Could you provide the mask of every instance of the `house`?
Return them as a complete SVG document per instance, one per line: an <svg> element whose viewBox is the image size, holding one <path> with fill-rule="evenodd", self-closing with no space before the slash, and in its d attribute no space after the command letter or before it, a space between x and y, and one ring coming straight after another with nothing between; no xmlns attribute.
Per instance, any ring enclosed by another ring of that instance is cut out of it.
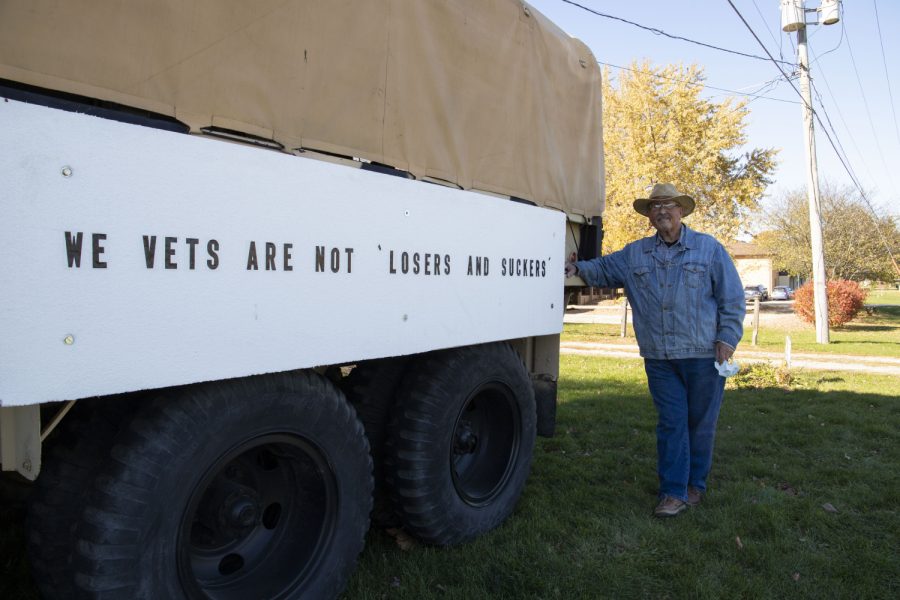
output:
<svg viewBox="0 0 900 600"><path fill-rule="evenodd" d="M734 242L725 246L734 261L743 285L764 285L770 293L775 286L788 286L795 289L802 284L802 278L775 269L772 255L755 244L746 242Z"/></svg>

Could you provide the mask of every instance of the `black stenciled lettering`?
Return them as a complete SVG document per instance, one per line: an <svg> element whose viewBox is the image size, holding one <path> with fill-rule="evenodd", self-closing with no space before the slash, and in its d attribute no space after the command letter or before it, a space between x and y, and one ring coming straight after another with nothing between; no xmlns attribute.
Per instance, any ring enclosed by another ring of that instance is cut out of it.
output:
<svg viewBox="0 0 900 600"><path fill-rule="evenodd" d="M251 241L249 246L248 255L247 265L246 270L258 270L258 261L255 241Z"/></svg>
<svg viewBox="0 0 900 600"><path fill-rule="evenodd" d="M401 272L405 274L409 272L409 256L408 252L404 251L401 255Z"/></svg>
<svg viewBox="0 0 900 600"><path fill-rule="evenodd" d="M501 262L501 276L506 276L507 272L507 259L502 257Z"/></svg>
<svg viewBox="0 0 900 600"><path fill-rule="evenodd" d="M101 242L107 239L107 235L102 233L94 233L92 236L92 264L93 268L104 269L107 267L107 263L101 260L101 256L105 249L101 246Z"/></svg>
<svg viewBox="0 0 900 600"><path fill-rule="evenodd" d="M412 256L412 261L413 265L412 270L414 274L418 274L420 271L420 255L417 251Z"/></svg>
<svg viewBox="0 0 900 600"><path fill-rule="evenodd" d="M433 271L434 275L440 275L440 267L441 255L436 253L433 256L434 262L433 267Z"/></svg>
<svg viewBox="0 0 900 600"><path fill-rule="evenodd" d="M484 256L483 261L483 268L484 270L483 275L488 277L489 273L489 258Z"/></svg>
<svg viewBox="0 0 900 600"><path fill-rule="evenodd" d="M283 246L283 271L292 271L293 269L292 265L290 264L291 256L292 243L285 243Z"/></svg>
<svg viewBox="0 0 900 600"><path fill-rule="evenodd" d="M545 277L546 275L546 261L542 260L541 263L541 277Z"/></svg>
<svg viewBox="0 0 900 600"><path fill-rule="evenodd" d="M424 275L431 275L431 263L432 253L425 253L424 258Z"/></svg>
<svg viewBox="0 0 900 600"><path fill-rule="evenodd" d="M473 267L473 258L470 254L469 256L468 263L467 275L471 275L470 276L474 274Z"/></svg>
<svg viewBox="0 0 900 600"><path fill-rule="evenodd" d="M195 238L186 238L186 242L189 247L189 269L194 271L195 267L196 246L199 242L199 239Z"/></svg>
<svg viewBox="0 0 900 600"><path fill-rule="evenodd" d="M276 270L275 262L276 252L276 248L275 244L270 242L266 242L265 247L265 262L266 260L265 270Z"/></svg>
<svg viewBox="0 0 900 600"><path fill-rule="evenodd" d="M207 261L207 265L209 269L214 270L218 267L219 263L219 259L218 255L219 245L218 240L213 239L208 242L207 247L207 252L210 257Z"/></svg>
<svg viewBox="0 0 900 600"><path fill-rule="evenodd" d="M389 273L392 274L396 274L396 270L394 266L394 252L392 249L389 253Z"/></svg>
<svg viewBox="0 0 900 600"><path fill-rule="evenodd" d="M352 255L354 251L353 247L349 247L345 249L347 260L347 273L352 273Z"/></svg>
<svg viewBox="0 0 900 600"><path fill-rule="evenodd" d="M146 267L151 270L154 266L155 258L156 236L151 236L143 235L143 243Z"/></svg>
<svg viewBox="0 0 900 600"><path fill-rule="evenodd" d="M315 272L324 272L325 268L325 246L316 246L315 253Z"/></svg>
<svg viewBox="0 0 900 600"><path fill-rule="evenodd" d="M332 248L330 255L330 268L333 273L337 273L340 268L340 253L338 248Z"/></svg>
<svg viewBox="0 0 900 600"><path fill-rule="evenodd" d="M75 232L74 239L71 231L65 231L65 238L68 266L71 269L73 265L77 268L80 268L81 253L83 240L83 232Z"/></svg>
<svg viewBox="0 0 900 600"><path fill-rule="evenodd" d="M449 276L450 272L450 255L448 254L444 256L444 274Z"/></svg>
<svg viewBox="0 0 900 600"><path fill-rule="evenodd" d="M178 237L165 237L165 249L164 253L165 261L165 269L177 269L177 265L174 261L175 249L173 245L177 243Z"/></svg>

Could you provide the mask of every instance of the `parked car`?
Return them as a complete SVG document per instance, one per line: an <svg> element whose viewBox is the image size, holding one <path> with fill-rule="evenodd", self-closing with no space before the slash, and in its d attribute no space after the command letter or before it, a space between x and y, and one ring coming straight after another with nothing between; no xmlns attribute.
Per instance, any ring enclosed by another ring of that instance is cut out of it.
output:
<svg viewBox="0 0 900 600"><path fill-rule="evenodd" d="M745 300L751 300L758 297L760 301L764 301L768 299L768 291L765 285L752 285L750 286L745 286L744 289Z"/></svg>
<svg viewBox="0 0 900 600"><path fill-rule="evenodd" d="M794 293L793 289L787 286L775 286L772 291L771 298L774 300L789 300L794 297Z"/></svg>

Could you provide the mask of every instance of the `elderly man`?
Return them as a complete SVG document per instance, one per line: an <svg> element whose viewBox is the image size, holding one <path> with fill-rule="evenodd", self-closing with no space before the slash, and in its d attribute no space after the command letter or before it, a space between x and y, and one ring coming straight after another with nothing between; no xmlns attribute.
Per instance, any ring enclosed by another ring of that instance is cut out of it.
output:
<svg viewBox="0 0 900 600"><path fill-rule="evenodd" d="M634 200L634 210L648 218L656 234L629 244L621 250L599 258L566 264L566 278L578 274L588 285L602 287L623 287L633 309L634 327L641 355L644 359L649 389L658 413L657 440L659 488L659 502L654 511L656 517L676 516L688 507L699 504L706 489L706 481L711 465L716 424L723 396L725 379L719 375L714 363L729 360L742 336L745 301L741 282L731 259L722 245L711 236L693 231L681 223L694 210L695 202L690 196L680 194L672 184L656 184L648 198Z"/></svg>

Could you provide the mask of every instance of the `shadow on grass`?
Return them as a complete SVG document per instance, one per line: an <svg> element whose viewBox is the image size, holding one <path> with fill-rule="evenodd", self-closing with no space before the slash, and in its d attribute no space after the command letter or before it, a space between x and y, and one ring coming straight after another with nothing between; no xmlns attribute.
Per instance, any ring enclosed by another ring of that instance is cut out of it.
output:
<svg viewBox="0 0 900 600"><path fill-rule="evenodd" d="M559 407L557 436L540 444L523 511L530 517L548 520L531 532L535 547L547 547L553 540L564 539L557 573L540 573L549 585L534 594L539 598L555 589L571 597L648 597L663 589L672 597L710 598L729 597L895 597L898 571L892 558L898 540L895 493L899 482L896 467L900 460L900 400L890 393L770 387L727 390L719 423L715 459L705 503L680 518L662 523L649 516L656 494L655 412L643 381L618 382L619 394L608 393L607 378L595 377L593 395L590 382L560 385L567 398ZM816 382L834 387L854 385L850 377L822 377ZM565 507L564 517L554 522L555 507ZM536 555L534 565L544 565Z"/></svg>

